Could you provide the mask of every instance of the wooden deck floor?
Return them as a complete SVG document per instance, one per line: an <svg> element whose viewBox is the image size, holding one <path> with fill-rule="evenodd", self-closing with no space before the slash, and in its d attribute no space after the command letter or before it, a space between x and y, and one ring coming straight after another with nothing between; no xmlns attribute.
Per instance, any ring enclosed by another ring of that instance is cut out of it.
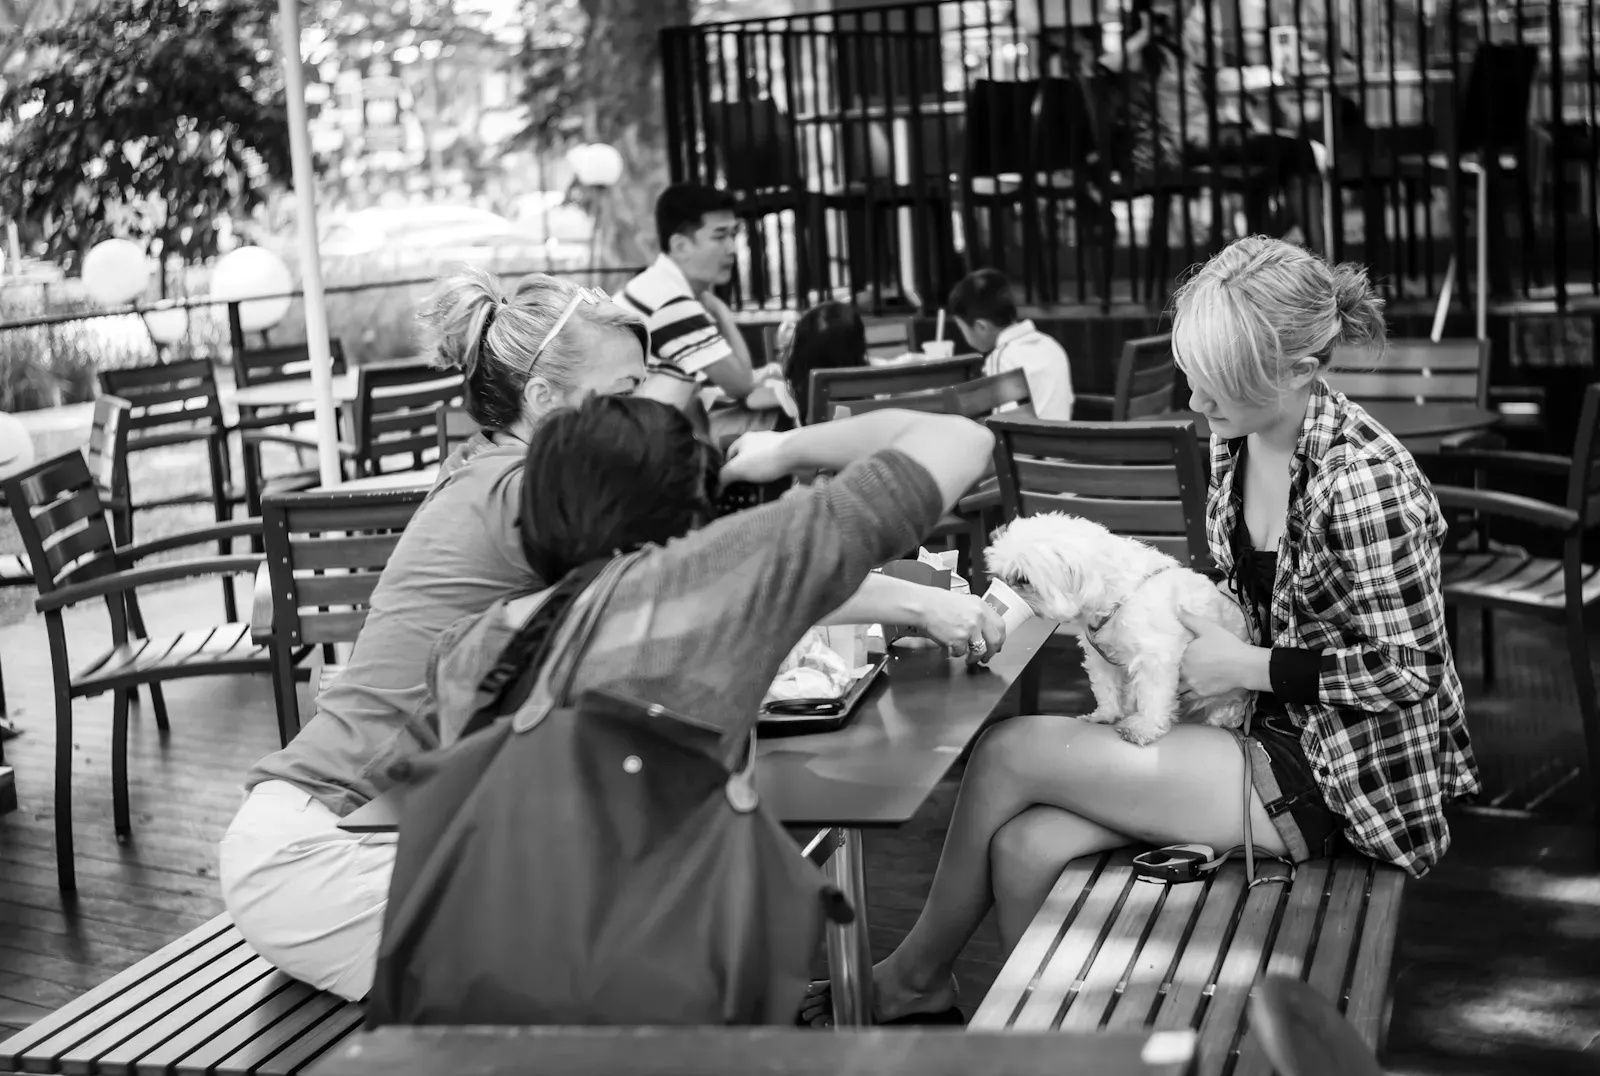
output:
<svg viewBox="0 0 1600 1076"><path fill-rule="evenodd" d="M1395 1074L1600 1072L1600 876L1588 856L1589 832L1582 779L1571 778L1581 744L1558 638L1553 632L1507 620L1500 629L1500 683L1489 693L1477 682L1471 633L1461 662L1469 687L1474 731L1498 811L1457 814L1455 849L1438 870L1410 892L1397 960L1400 972L1387 1068ZM52 837L53 726L43 625L0 627L0 655L13 714L27 734L6 744L7 761L16 767L21 809L0 819L0 1033L25 1025L222 910L215 880L215 845L240 798L240 775L276 741L266 679L192 681L167 687L173 734L163 746L148 716L135 710L130 747L135 840L123 847L112 836L109 795L109 702L81 701L73 737L79 894L65 901L56 889ZM868 857L874 948L881 956L901 938L921 908L957 788L951 779L918 820L898 833L869 836ZM161 631L197 625L221 613L214 584L153 592L146 600L146 618ZM993 927L984 925L957 970L969 1006L981 996L1000 965ZM1071 651L1050 653L1045 704L1058 712L1081 712L1086 697ZM104 639L104 613L88 610L68 620L73 648L85 654Z"/></svg>

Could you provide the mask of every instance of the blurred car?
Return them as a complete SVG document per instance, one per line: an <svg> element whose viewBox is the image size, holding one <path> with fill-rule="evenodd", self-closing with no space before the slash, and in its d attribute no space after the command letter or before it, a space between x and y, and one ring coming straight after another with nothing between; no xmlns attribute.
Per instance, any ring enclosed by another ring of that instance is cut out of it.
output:
<svg viewBox="0 0 1600 1076"><path fill-rule="evenodd" d="M492 212L469 206L424 205L387 208L368 208L328 221L320 228L319 248L324 259L357 261L365 271L375 267L431 274L450 264L465 263L501 270L569 270L586 266L589 254L587 245L544 236L540 231L512 222Z"/></svg>

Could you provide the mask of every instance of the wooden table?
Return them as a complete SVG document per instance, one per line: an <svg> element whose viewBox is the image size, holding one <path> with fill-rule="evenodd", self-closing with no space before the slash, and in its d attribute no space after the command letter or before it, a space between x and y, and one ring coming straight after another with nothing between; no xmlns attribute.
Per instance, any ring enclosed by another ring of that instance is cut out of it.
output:
<svg viewBox="0 0 1600 1076"><path fill-rule="evenodd" d="M223 392L224 403L239 407L298 407L314 403L316 398L311 377L305 377L237 387L230 392ZM342 374L335 374L331 379L332 398L337 405L354 402L357 394L357 371L349 371Z"/></svg>
<svg viewBox="0 0 1600 1076"><path fill-rule="evenodd" d="M362 491L380 491L410 489L429 489L437 481L440 465L435 463L416 470L392 472L348 480L331 487L319 486L317 490Z"/></svg>
<svg viewBox="0 0 1600 1076"><path fill-rule="evenodd" d="M828 1035L797 1028L719 1028L395 1027L350 1036L310 1071L317 1076L433 1076L438 1073L469 1072L476 1076L742 1076L758 1072L772 1076L833 1076L840 1073L870 1073L876 1076L969 1076L999 1072L1015 1076L1177 1076L1186 1071L1195 1046L1193 1033L981 1033L955 1028L871 1029Z"/></svg>
<svg viewBox="0 0 1600 1076"><path fill-rule="evenodd" d="M1016 681L1037 656L1055 628L1054 622L1036 618L1019 628L987 666L968 667L963 659L950 659L942 648L904 650L896 647L885 674L866 694L850 724L835 733L760 740L756 786L766 804L785 824L823 828L807 850L814 860L824 861L831 879L845 894L858 914L849 926L829 926L829 962L833 980L836 1023L841 1027L864 1022L871 1011L871 967L861 829L897 827L913 819ZM398 828L401 792L397 787L342 819L338 826L353 833L392 832Z"/></svg>
<svg viewBox="0 0 1600 1076"><path fill-rule="evenodd" d="M1402 401L1381 400L1377 401L1356 401L1371 417L1401 441L1438 436L1464 431L1488 428L1499 420L1498 413L1471 405L1440 403L1419 404ZM1210 434L1209 424L1203 415L1189 410L1161 417L1194 422L1198 438L1209 439Z"/></svg>

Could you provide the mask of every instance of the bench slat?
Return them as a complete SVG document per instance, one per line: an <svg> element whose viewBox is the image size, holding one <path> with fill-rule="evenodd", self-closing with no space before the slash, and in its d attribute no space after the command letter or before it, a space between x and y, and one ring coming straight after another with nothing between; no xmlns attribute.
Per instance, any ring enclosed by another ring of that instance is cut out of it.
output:
<svg viewBox="0 0 1600 1076"><path fill-rule="evenodd" d="M1289 903L1279 927L1266 973L1302 979L1317 920L1326 900L1329 884L1328 860L1318 859L1300 865ZM1271 1076L1272 1068L1258 1035L1252 1030L1243 1038L1233 1076Z"/></svg>
<svg viewBox="0 0 1600 1076"><path fill-rule="evenodd" d="M1352 959L1352 952L1365 907L1369 881L1369 860L1364 857L1347 856L1335 860L1333 881L1307 979L1308 983L1329 999L1333 999L1341 1011L1345 1008L1342 996L1346 971Z"/></svg>
<svg viewBox="0 0 1600 1076"><path fill-rule="evenodd" d="M1397 933L1406 875L1397 868L1376 867L1372 874L1366 917L1361 933L1345 1016L1364 1041L1376 1051L1383 1038L1383 1026L1388 1000L1395 934Z"/></svg>
<svg viewBox="0 0 1600 1076"><path fill-rule="evenodd" d="M214 1055L219 1050L231 1052L244 1042L258 1034L282 1011L282 1000L293 980L273 969L246 989L192 1023L182 1034L177 1035L140 1057L136 1068L139 1073L165 1073L185 1068L189 1058L209 1048ZM311 993L308 987L295 998L296 1003L304 1001Z"/></svg>
<svg viewBox="0 0 1600 1076"><path fill-rule="evenodd" d="M1078 858L1067 866L1003 967L968 1025L972 1027L1002 1029L1009 1026L1039 971L1108 858L1104 856Z"/></svg>
<svg viewBox="0 0 1600 1076"><path fill-rule="evenodd" d="M1127 893L1125 900L1091 965L1086 972L1062 1019L1053 1025L1058 1029L1096 1030L1101 1024L1118 985L1126 976L1133 962L1140 958L1140 947L1160 906L1166 887L1136 881Z"/></svg>
<svg viewBox="0 0 1600 1076"><path fill-rule="evenodd" d="M311 1031L332 1014L348 1007L348 1003L334 995L316 991L309 987L304 988L312 995L305 1004L296 1008L283 1019L272 1026L267 1032L217 1064L216 1072L238 1073L242 1072L255 1073L276 1055L286 1049L299 1038Z"/></svg>
<svg viewBox="0 0 1600 1076"><path fill-rule="evenodd" d="M1021 1011L1012 1023L1013 1029L1034 1031L1050 1029L1122 902L1129 886L1134 884L1131 864L1114 862L1104 869L1039 976Z"/></svg>
<svg viewBox="0 0 1600 1076"><path fill-rule="evenodd" d="M138 1070L137 1064L147 1054L176 1039L185 1038L190 1029L209 1014L228 1007L232 999L272 973L272 965L257 956L252 956L228 974L214 981L211 985L100 1056L94 1068L102 1076L124 1073L131 1076Z"/></svg>
<svg viewBox="0 0 1600 1076"><path fill-rule="evenodd" d="M1198 1054L1200 1072L1221 1072L1226 1058L1235 1048L1250 991L1269 959L1268 936L1289 902L1291 892L1282 884L1262 883L1247 891L1245 905L1217 976L1212 996L1206 1005L1201 1026ZM1289 873L1282 865L1269 861L1256 864L1258 872Z"/></svg>
<svg viewBox="0 0 1600 1076"><path fill-rule="evenodd" d="M1154 1027L1162 1029L1191 1028L1196 1026L1200 1006L1209 992L1226 946L1232 939L1234 924L1239 914L1244 886L1243 870L1225 868L1208 883L1199 915L1155 1016Z"/></svg>
<svg viewBox="0 0 1600 1076"><path fill-rule="evenodd" d="M177 1067L177 1076L211 1076L218 1071L241 1072L250 1070L309 1026L300 1009L317 1005L322 1014L337 1006L340 1000L280 973L276 978L279 989L266 1004L232 1026L228 1030L182 1060Z"/></svg>
<svg viewBox="0 0 1600 1076"><path fill-rule="evenodd" d="M0 1045L0 1067L22 1072L51 1072L54 1065L31 1059L45 1055L54 1057L53 1051L65 1049L98 1031L106 1022L105 1010L125 992L144 983L170 966L182 963L184 967L166 981L172 982L197 965L193 958L196 951L216 942L219 936L231 930L231 923L226 916L221 916L159 950L151 956L131 967Z"/></svg>
<svg viewBox="0 0 1600 1076"><path fill-rule="evenodd" d="M254 1071L255 1076L293 1076L355 1030L365 1017L361 1007L347 1004L332 1012L307 1033Z"/></svg>
<svg viewBox="0 0 1600 1076"><path fill-rule="evenodd" d="M1186 884L1169 887L1153 927L1141 950L1137 963L1129 970L1126 981L1107 1022L1109 1026L1128 1030L1146 1027L1170 977L1174 972L1183 954L1185 942L1207 889L1203 884Z"/></svg>
<svg viewBox="0 0 1600 1076"><path fill-rule="evenodd" d="M74 1076L91 1076L97 1071L99 1059L108 1052L210 989L215 984L255 958L236 933L232 937L222 936L211 944L228 946L226 950L179 977L160 982L154 977L145 984L129 990L108 1008L108 1019L97 1033L62 1052L52 1070Z"/></svg>

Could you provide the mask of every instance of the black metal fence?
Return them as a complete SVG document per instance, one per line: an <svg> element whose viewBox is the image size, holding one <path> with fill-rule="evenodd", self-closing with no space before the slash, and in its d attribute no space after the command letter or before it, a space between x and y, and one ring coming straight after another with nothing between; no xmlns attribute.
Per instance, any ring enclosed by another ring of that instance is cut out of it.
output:
<svg viewBox="0 0 1600 1076"><path fill-rule="evenodd" d="M674 28L662 34L672 178L718 184L739 195L748 240L738 283L744 305L789 305L847 292L874 306L937 305L958 275L980 265L1007 270L1034 303L1160 304L1178 272L1242 233L1285 234L1336 258L1367 262L1393 298L1433 302L1446 287L1468 300L1483 280L1493 298L1567 309L1600 300L1600 217L1596 203L1600 33L1594 0L943 0Z"/></svg>

